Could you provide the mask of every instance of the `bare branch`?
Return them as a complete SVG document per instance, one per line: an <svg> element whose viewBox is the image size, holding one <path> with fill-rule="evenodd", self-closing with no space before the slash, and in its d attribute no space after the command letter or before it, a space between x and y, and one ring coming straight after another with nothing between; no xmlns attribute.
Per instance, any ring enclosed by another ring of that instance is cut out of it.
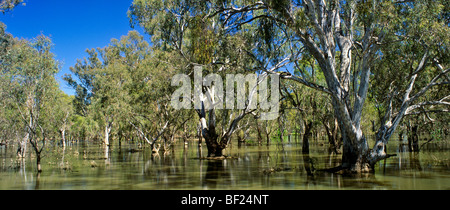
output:
<svg viewBox="0 0 450 210"><path fill-rule="evenodd" d="M130 121L129 122L141 135L147 142L148 143L152 145L155 143L164 132L166 129L169 123L169 121L166 121L165 125L163 126L159 132L153 139L153 136L151 141L147 138L145 134L140 128L135 125Z"/></svg>

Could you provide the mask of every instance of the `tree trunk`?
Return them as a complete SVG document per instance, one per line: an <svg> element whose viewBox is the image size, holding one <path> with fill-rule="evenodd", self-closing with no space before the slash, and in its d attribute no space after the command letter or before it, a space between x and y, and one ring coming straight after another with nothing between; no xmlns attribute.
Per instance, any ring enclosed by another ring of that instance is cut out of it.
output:
<svg viewBox="0 0 450 210"><path fill-rule="evenodd" d="M361 117L360 113L353 113L353 121L347 107L342 99L339 101L333 100L333 105L338 122L341 129L341 135L343 140L342 163L342 168L351 172L369 172L372 167L370 166L368 157L369 153L369 147L366 139L363 133L359 124ZM362 108L358 107L358 112L362 112Z"/></svg>
<svg viewBox="0 0 450 210"><path fill-rule="evenodd" d="M105 125L105 130L104 135L105 135L104 139L104 143L107 147L109 144L109 135L110 129L108 125L106 127Z"/></svg>
<svg viewBox="0 0 450 210"><path fill-rule="evenodd" d="M200 119L201 127L201 132L208 150L207 155L209 157L219 157L223 155L222 153L223 147L222 149L217 140L218 140L218 136L215 129L215 110L213 109L212 108L209 112L209 127L206 121L206 113L203 105L203 108L199 115Z"/></svg>
<svg viewBox="0 0 450 210"><path fill-rule="evenodd" d="M202 133L201 124L199 124L198 129L198 133L197 134L199 139L198 142L198 147L201 148L202 146Z"/></svg>
<svg viewBox="0 0 450 210"><path fill-rule="evenodd" d="M312 127L312 122L306 123L306 121L304 122L305 126L305 132L303 136L303 141L302 148L303 154L309 154L309 139L312 135L312 132L311 132L313 125Z"/></svg>
<svg viewBox="0 0 450 210"><path fill-rule="evenodd" d="M111 129L111 123L107 123L105 127L105 129L104 136L105 134L104 140L104 144L107 146L109 146L110 142L109 140Z"/></svg>
<svg viewBox="0 0 450 210"><path fill-rule="evenodd" d="M408 137L408 141L409 151L414 152L418 152L419 150L419 145L418 140L419 142L418 133L417 135L418 126L416 125L412 126L411 125L410 135Z"/></svg>
<svg viewBox="0 0 450 210"><path fill-rule="evenodd" d="M307 125L306 121L304 122L305 126L305 132L303 136L302 151L303 157L304 167L306 171L308 176L310 176L313 174L314 168L313 164L312 163L312 159L310 158L309 145L309 139L312 135L311 128L312 130L312 122L309 122Z"/></svg>
<svg viewBox="0 0 450 210"><path fill-rule="evenodd" d="M216 97L220 97L221 88L220 83L223 82L219 79L212 84L212 81L206 80L210 83L204 81L203 84L206 91L204 94L202 90L202 84L201 82L195 85L196 92L194 95L194 102L199 99L200 107L195 108L200 119L201 131L208 150L208 157L223 157L223 149L225 149L229 143L232 135L238 127L238 123L248 114L253 112L252 104L257 102L252 102L257 89L256 86L259 84L255 84L255 87L249 87L249 95L245 109L241 111L235 118L230 118L229 124L226 129L222 129L223 133L219 136L216 130L216 108L217 104ZM202 78L202 67L194 66L194 75L199 78ZM207 112L205 106L208 106L208 121L205 117ZM260 82L266 80L258 80ZM225 117L224 122L226 122Z"/></svg>
<svg viewBox="0 0 450 210"><path fill-rule="evenodd" d="M333 120L334 127L333 127L327 122L326 121L325 117L322 122L325 128L328 139L328 141L330 145L330 149L336 152L338 152L340 145L337 138L338 125L337 120L335 117Z"/></svg>
<svg viewBox="0 0 450 210"><path fill-rule="evenodd" d="M262 145L262 130L260 125L256 119L257 136L258 141L258 145L262 146L260 145Z"/></svg>
<svg viewBox="0 0 450 210"><path fill-rule="evenodd" d="M39 173L42 172L41 163L41 152L36 152L36 158L37 170Z"/></svg>
<svg viewBox="0 0 450 210"><path fill-rule="evenodd" d="M158 153L160 148L160 144L156 145L157 144L151 144L150 146L153 154L154 153Z"/></svg>
<svg viewBox="0 0 450 210"><path fill-rule="evenodd" d="M214 137L205 137L205 141L207 146L208 153L207 154L208 157L222 157L223 155L222 151L223 151L224 147L223 149L217 142L217 136L212 136Z"/></svg>
<svg viewBox="0 0 450 210"><path fill-rule="evenodd" d="M65 131L65 125L64 128L63 127L60 131L62 140L63 148L67 147L66 146Z"/></svg>
<svg viewBox="0 0 450 210"><path fill-rule="evenodd" d="M352 137L355 139L351 141L351 137L347 136L343 140L343 144L342 163L342 167L349 170L351 172L368 172L372 170L374 165L369 164L368 160L369 148L365 136L358 138Z"/></svg>
<svg viewBox="0 0 450 210"><path fill-rule="evenodd" d="M26 151L27 143L29 139L29 133L27 133L24 138L20 141L19 140L17 154L20 158L24 158L26 154Z"/></svg>

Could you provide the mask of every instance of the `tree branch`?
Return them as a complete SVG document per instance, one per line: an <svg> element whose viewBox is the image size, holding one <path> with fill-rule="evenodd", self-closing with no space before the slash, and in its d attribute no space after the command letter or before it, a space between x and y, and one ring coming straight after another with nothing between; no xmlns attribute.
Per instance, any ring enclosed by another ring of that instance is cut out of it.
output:
<svg viewBox="0 0 450 210"><path fill-rule="evenodd" d="M444 83L437 83L436 81L441 77L447 74L450 70L450 68L447 69L443 71L435 77L424 87L412 97L409 100L409 102L413 102L415 100L419 97L423 95L427 90L433 86L442 84Z"/></svg>

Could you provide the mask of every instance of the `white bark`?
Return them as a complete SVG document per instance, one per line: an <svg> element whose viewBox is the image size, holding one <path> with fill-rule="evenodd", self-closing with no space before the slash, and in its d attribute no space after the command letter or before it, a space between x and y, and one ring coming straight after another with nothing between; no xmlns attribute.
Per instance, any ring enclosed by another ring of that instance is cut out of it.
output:
<svg viewBox="0 0 450 210"><path fill-rule="evenodd" d="M65 127L61 130L61 134L63 147L64 149L66 146L65 131Z"/></svg>
<svg viewBox="0 0 450 210"><path fill-rule="evenodd" d="M162 127L158 133L153 137L149 137L152 139L150 140L142 130L133 123L130 120L129 122L139 133L144 140L148 143L153 146L154 144L164 132L167 128L169 123L169 121L165 121L167 122Z"/></svg>
<svg viewBox="0 0 450 210"><path fill-rule="evenodd" d="M216 108L220 107L219 103L223 103L223 94L215 95L222 92L220 89L222 85L207 83L202 84L206 85L204 94L203 91L194 92L197 96L195 98L200 101L200 109L196 109L200 119L201 132L208 147L208 151L209 155L220 155L222 150L226 148L230 141L232 135L236 130L240 121L247 115L255 111L255 103L257 88L257 86L264 80L260 79L254 84L250 83L248 100L245 101L245 109L239 111L239 112L235 117L232 112L227 120L227 116L223 115L222 133L219 135L216 130L216 124L217 120L216 113ZM265 73L259 76L267 76L267 74ZM201 90L201 87L197 87L197 90ZM229 124L224 122L228 120ZM206 113L208 113L208 120L206 114ZM224 113L228 113L226 110Z"/></svg>
<svg viewBox="0 0 450 210"><path fill-rule="evenodd" d="M111 127L109 123L105 126L104 136L105 134L104 139L104 144L107 146L109 146L109 137L111 129Z"/></svg>

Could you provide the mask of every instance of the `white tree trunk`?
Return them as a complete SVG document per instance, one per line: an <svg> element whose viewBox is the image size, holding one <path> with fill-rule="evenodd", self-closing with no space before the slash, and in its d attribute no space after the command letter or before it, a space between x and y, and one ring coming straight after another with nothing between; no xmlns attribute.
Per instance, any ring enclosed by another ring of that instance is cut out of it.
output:
<svg viewBox="0 0 450 210"><path fill-rule="evenodd" d="M104 136L105 134L104 139L104 144L107 146L109 146L110 142L109 143L109 139L111 128L111 126L108 122L107 125L105 127Z"/></svg>
<svg viewBox="0 0 450 210"><path fill-rule="evenodd" d="M65 126L61 129L61 133L63 148L67 147L66 146L65 131Z"/></svg>

